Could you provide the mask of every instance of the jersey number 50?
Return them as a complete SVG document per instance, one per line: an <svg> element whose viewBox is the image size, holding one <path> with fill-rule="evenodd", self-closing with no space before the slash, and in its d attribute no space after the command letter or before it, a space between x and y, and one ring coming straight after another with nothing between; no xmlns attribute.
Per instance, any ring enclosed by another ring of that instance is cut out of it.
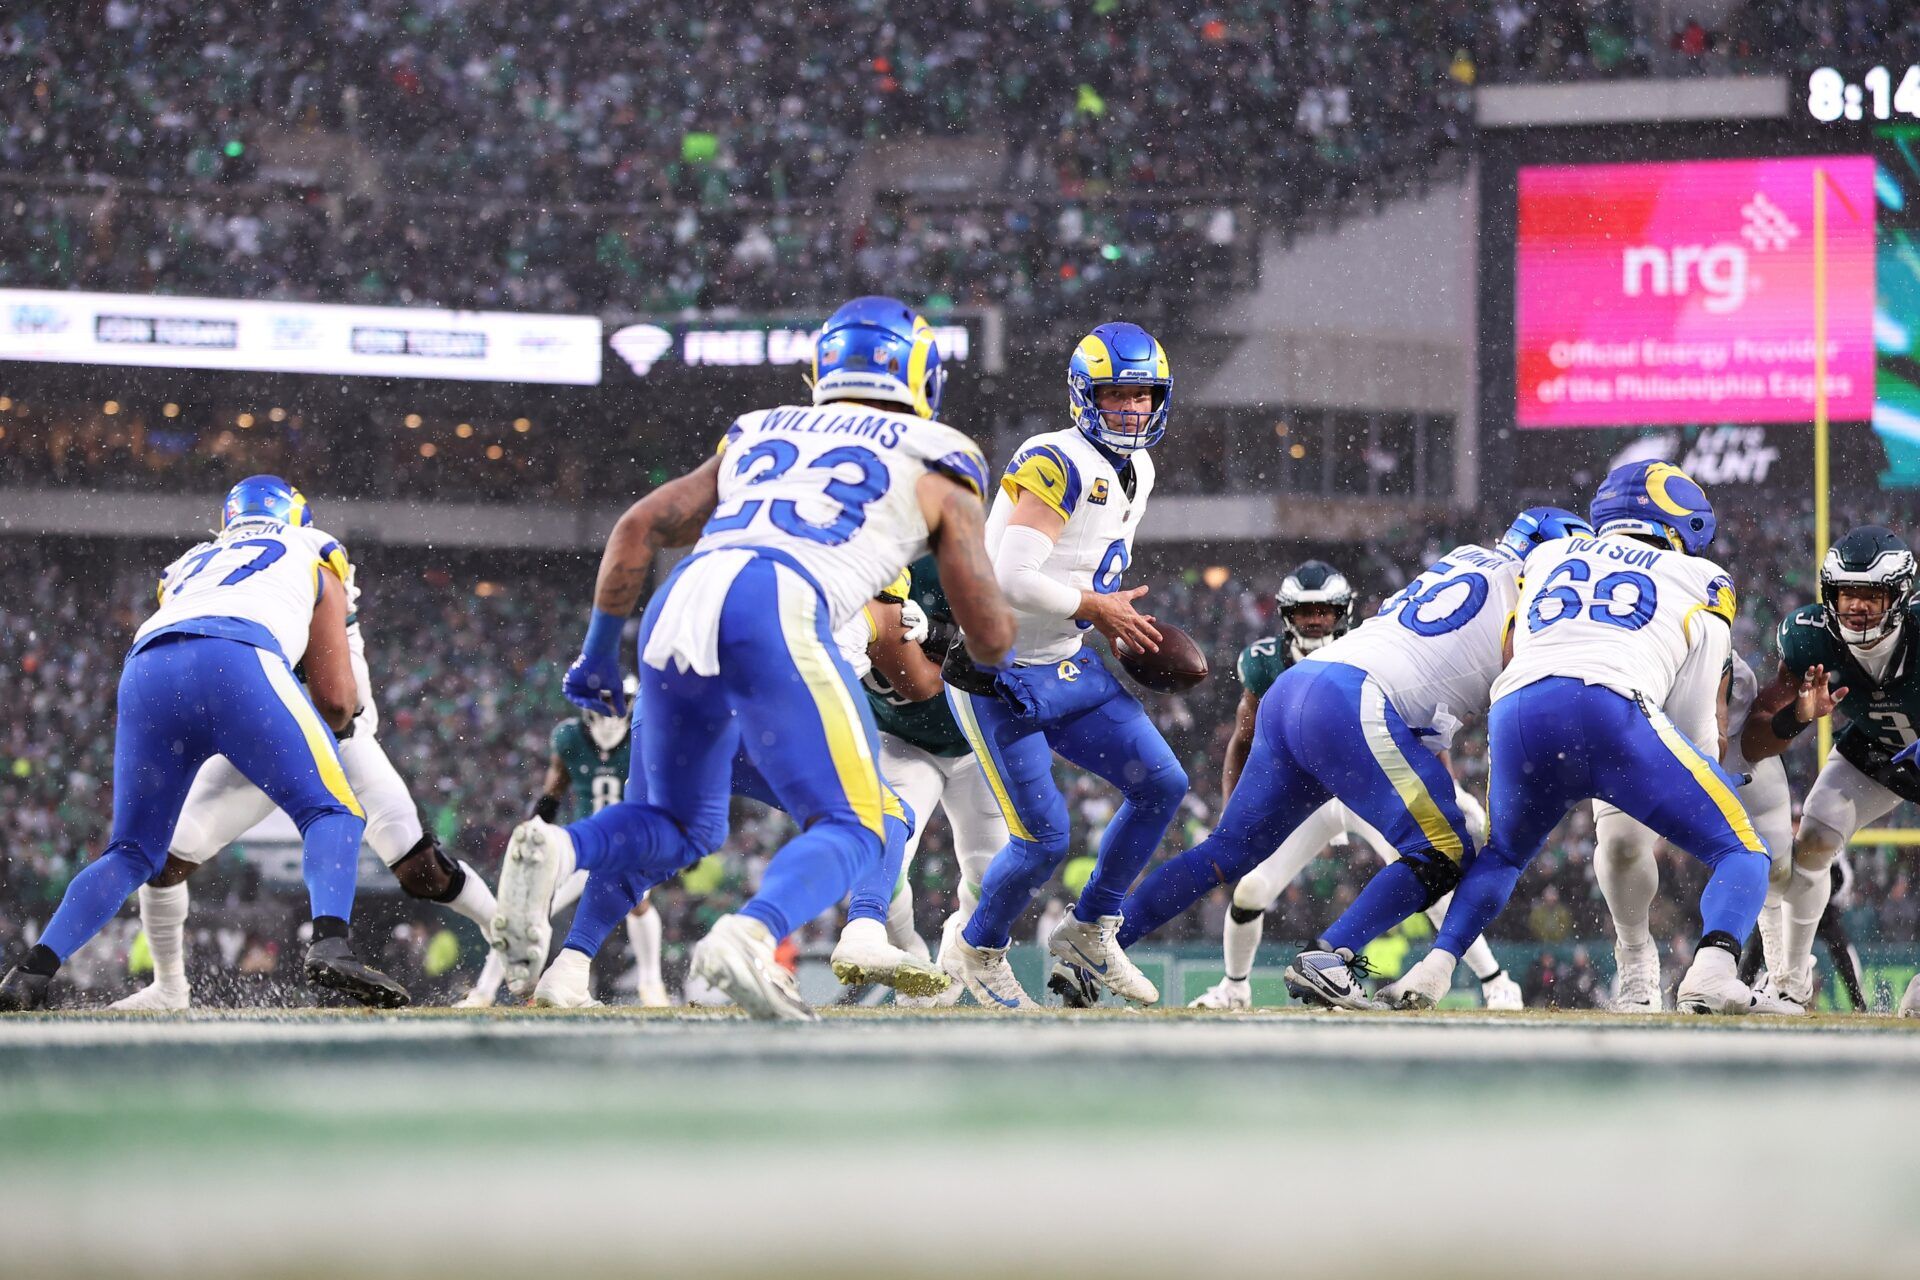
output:
<svg viewBox="0 0 1920 1280"><path fill-rule="evenodd" d="M1562 620L1584 613L1593 621L1631 631L1642 629L1653 618L1657 605L1656 585L1647 575L1632 571L1620 571L1608 574L1593 584L1591 603L1586 602L1569 582L1586 582L1592 577L1592 566L1583 560L1567 559L1552 570L1528 608L1528 631L1536 633Z"/></svg>
<svg viewBox="0 0 1920 1280"><path fill-rule="evenodd" d="M875 453L858 446L842 446L828 450L807 463L804 469L829 473L821 488L822 496L840 504L839 516L827 524L816 524L800 516L795 500L742 499L730 510L717 510L705 526L705 532L724 532L748 527L765 509L773 526L788 534L827 545L841 545L850 539L864 524L866 506L885 494L889 471ZM763 462L769 464L745 481L749 487L781 478L799 462L800 448L785 439L773 438L756 443L740 457L734 468L735 475L745 477ZM838 469L845 467L858 469L857 479L843 478Z"/></svg>

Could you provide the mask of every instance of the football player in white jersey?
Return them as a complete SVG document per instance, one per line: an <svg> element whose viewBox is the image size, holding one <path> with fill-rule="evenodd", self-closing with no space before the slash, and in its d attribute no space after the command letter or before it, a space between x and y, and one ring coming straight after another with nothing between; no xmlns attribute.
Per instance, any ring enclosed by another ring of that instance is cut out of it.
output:
<svg viewBox="0 0 1920 1280"><path fill-rule="evenodd" d="M372 693L360 616L356 566L348 564L344 580L347 598L346 630L357 708L353 721L340 737L339 754L347 781L366 813L365 838L410 896L441 903L476 923L486 935L494 912L494 896L478 872L467 863L448 860L433 835L424 831L410 791L377 740L378 712ZM139 890L140 914L154 965L154 982L110 1006L122 1010L181 1010L191 1005L185 966L184 928L190 902L186 882L193 873L274 811L274 801L222 755L201 766L175 828L164 869Z"/></svg>
<svg viewBox="0 0 1920 1280"><path fill-rule="evenodd" d="M161 580L159 608L137 631L118 686L111 843L73 880L36 946L0 982L0 1011L42 1008L57 968L116 915L128 896L165 867L170 838L201 765L223 755L292 817L303 834L305 875L314 917L304 971L309 981L379 1007L403 1007L409 998L401 984L354 958L347 934L365 815L345 776L334 735L349 725L357 705L347 634L346 557L335 540L308 526L305 499L279 477L255 476L235 486L226 499L221 534L172 563ZM304 661L309 681L303 687L292 669Z"/></svg>
<svg viewBox="0 0 1920 1280"><path fill-rule="evenodd" d="M1052 775L1055 753L1117 786L1125 799L1103 834L1096 867L1077 904L1048 941L1049 952L1083 976L1138 1004L1154 1003L1159 993L1117 944L1122 899L1164 835L1187 791L1187 775L1137 699L1119 683L1084 637L1093 628L1116 643L1157 650L1159 633L1132 603L1146 588L1122 589L1132 543L1155 482L1150 449L1165 433L1173 383L1166 354L1156 339L1135 324L1109 322L1083 338L1071 358L1068 377L1073 426L1027 439L1009 464L988 518L987 541L1000 585L1018 615L1020 659L1013 669L983 680L964 662L948 664L946 696L1005 816L1010 839L983 876L979 901L962 930L942 944L941 966L987 1008L1037 1009L1005 960L1013 925L1070 850L1071 826L1067 803Z"/></svg>
<svg viewBox="0 0 1920 1280"><path fill-rule="evenodd" d="M1696 745L1717 750L1724 771L1739 783L1737 793L1770 854L1770 891L1759 918L1759 932L1770 965L1782 963L1780 897L1789 870L1793 835L1791 800L1784 765L1776 757L1749 762L1742 753L1739 737L1758 688L1752 668L1735 653L1723 693L1707 694L1691 686L1695 680L1721 681L1707 648L1690 656L1665 703L1665 711ZM1649 926L1650 907L1658 889L1657 836L1651 829L1603 800L1595 802L1595 873L1615 927L1616 987L1611 1007L1615 1012L1656 1013L1664 1008L1660 960ZM1724 727L1719 717L1701 718L1702 708L1724 708ZM1691 727L1686 723L1689 713L1699 718Z"/></svg>
<svg viewBox="0 0 1920 1280"><path fill-rule="evenodd" d="M1553 507L1524 511L1494 547L1460 546L1431 566L1358 629L1312 652L1280 675L1261 700L1247 763L1212 835L1155 870L1126 901L1125 944L1174 918L1218 884L1231 882L1255 867L1328 801L1337 799L1381 834L1399 857L1375 874L1345 913L1284 974L1289 991L1309 1003L1355 1008L1372 1007L1358 981L1368 970L1359 953L1373 939L1414 913L1438 905L1457 882L1474 841L1442 757L1465 718L1483 713L1501 660L1500 631L1515 599L1522 556L1588 527L1576 516Z"/></svg>
<svg viewBox="0 0 1920 1280"><path fill-rule="evenodd" d="M1508 902L1517 879L1573 804L1592 797L1613 804L1707 865L1712 873L1700 900L1703 930L1693 963L1679 985L1676 1004L1687 1012L1740 1014L1763 1009L1737 974L1738 953L1766 898L1770 854L1737 796L1737 784L1663 709L1690 660L1704 673L1720 672L1730 654L1735 597L1731 579L1705 555L1716 526L1705 493L1677 467L1659 461L1617 467L1600 486L1590 512L1598 534L1549 543L1531 552L1510 638L1511 660L1494 685L1489 725L1491 831L1486 846L1468 863L1433 949L1382 996L1399 1007L1430 1007L1449 989L1456 959ZM1687 723L1712 728L1715 679L1691 682L1707 709L1685 708Z"/></svg>
<svg viewBox="0 0 1920 1280"><path fill-rule="evenodd" d="M1351 630L1355 593L1345 576L1323 561L1308 560L1288 575L1275 597L1283 627L1279 635L1256 641L1240 653L1236 666L1243 688L1222 769L1223 800L1229 799L1245 765L1256 731L1259 700L1281 672ZM1355 840L1390 862L1398 856L1386 840L1337 801L1329 801L1295 829L1272 855L1236 882L1223 932L1224 977L1192 1002L1192 1007L1227 1010L1252 1008L1250 973L1264 930L1264 916L1283 891L1321 851L1337 843L1349 848ZM1482 939L1465 957L1482 983L1483 997L1489 1009L1513 1010L1525 1004L1518 984L1504 972ZM1456 785L1455 797L1475 842L1485 839L1485 812L1465 788ZM1438 903L1428 910L1436 925L1444 913ZM1386 607L1397 607L1397 595Z"/></svg>
<svg viewBox="0 0 1920 1280"><path fill-rule="evenodd" d="M930 325L897 300L873 297L846 303L824 324L816 346L813 404L752 412L733 421L715 458L636 502L614 527L602 559L588 636L563 685L575 704L624 714L617 642L659 546L695 544L649 602L641 627L637 757L645 762L645 801L625 800L568 829L576 865L620 883L627 902L725 843L732 762L742 748L802 831L770 859L757 891L738 913L722 916L693 951L692 972L759 1019L809 1020L816 1016L774 959L776 942L835 904L882 855L884 798L873 719L833 635L931 545L974 658L992 669L1011 655L1014 625L982 543L985 460L967 436L935 420L943 376ZM546 907L564 850L544 824L525 824L510 847L500 894L504 915L510 899Z"/></svg>

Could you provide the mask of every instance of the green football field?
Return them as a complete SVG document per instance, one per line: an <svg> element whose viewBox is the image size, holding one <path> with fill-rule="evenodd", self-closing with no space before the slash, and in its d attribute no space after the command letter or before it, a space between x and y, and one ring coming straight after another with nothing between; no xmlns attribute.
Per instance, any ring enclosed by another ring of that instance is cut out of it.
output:
<svg viewBox="0 0 1920 1280"><path fill-rule="evenodd" d="M1099 1276L1276 1275L1517 1276L1920 1276L1920 1023L1850 1016L1795 1023L1565 1014L1330 1015L1294 1011L1239 1016L1110 1012L1022 1019L961 1010L936 1016L844 1011L815 1026L753 1026L727 1014L531 1013L56 1015L0 1019L0 1275L330 1276L352 1271L441 1276Z"/></svg>

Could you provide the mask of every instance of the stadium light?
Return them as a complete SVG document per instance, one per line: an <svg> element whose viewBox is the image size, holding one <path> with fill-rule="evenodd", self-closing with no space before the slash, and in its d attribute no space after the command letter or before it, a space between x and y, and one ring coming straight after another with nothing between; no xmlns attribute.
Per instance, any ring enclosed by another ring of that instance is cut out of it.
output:
<svg viewBox="0 0 1920 1280"><path fill-rule="evenodd" d="M239 414L236 420L238 425L244 429L249 429L255 426L255 416L250 412L244 412Z"/></svg>
<svg viewBox="0 0 1920 1280"><path fill-rule="evenodd" d="M459 438L464 439L471 438L474 433L474 429L470 423L462 422L456 426L455 433Z"/></svg>
<svg viewBox="0 0 1920 1280"><path fill-rule="evenodd" d="M437 446L430 442L422 444L419 448L419 455L423 458L433 458L437 452Z"/></svg>
<svg viewBox="0 0 1920 1280"><path fill-rule="evenodd" d="M514 420L513 427L516 432L521 434L525 434L529 432L532 426L530 419L523 417L519 417Z"/></svg>
<svg viewBox="0 0 1920 1280"><path fill-rule="evenodd" d="M422 425L423 419L418 413L408 413L404 420L404 425L409 429L417 429Z"/></svg>
<svg viewBox="0 0 1920 1280"><path fill-rule="evenodd" d="M172 419L179 417L181 412L180 406L176 403L172 402L168 402L163 406L162 410L163 418Z"/></svg>
<svg viewBox="0 0 1920 1280"><path fill-rule="evenodd" d="M103 403L102 412L107 416L113 416L117 415L120 409L119 401L114 400L109 400Z"/></svg>

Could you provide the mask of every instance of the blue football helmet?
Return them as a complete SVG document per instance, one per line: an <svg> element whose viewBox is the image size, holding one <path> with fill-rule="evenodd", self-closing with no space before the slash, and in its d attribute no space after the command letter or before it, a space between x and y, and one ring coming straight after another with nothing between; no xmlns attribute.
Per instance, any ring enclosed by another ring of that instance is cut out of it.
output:
<svg viewBox="0 0 1920 1280"><path fill-rule="evenodd" d="M237 520L249 517L274 519L294 526L312 526L312 515L304 495L281 477L270 475L255 475L236 483L229 491L223 503L221 525L222 531Z"/></svg>
<svg viewBox="0 0 1920 1280"><path fill-rule="evenodd" d="M1166 431L1173 383L1166 352L1159 342L1140 326L1124 322L1102 324L1081 340L1070 360L1068 377L1072 417L1076 427L1095 443L1122 455L1157 444ZM1094 399L1096 388L1117 385L1149 387L1153 404L1150 412L1128 412L1122 415L1124 430L1111 427Z"/></svg>
<svg viewBox="0 0 1920 1280"><path fill-rule="evenodd" d="M1590 507L1591 521L1600 533L1621 533L1658 539L1689 555L1702 555L1711 544L1716 532L1715 514L1703 490L1679 468L1667 462L1648 460L1617 467L1603 480Z"/></svg>
<svg viewBox="0 0 1920 1280"><path fill-rule="evenodd" d="M946 377L930 323L900 300L882 296L866 296L845 303L824 323L817 338L811 383L814 405L845 399L865 400L895 404L923 418L937 417Z"/></svg>
<svg viewBox="0 0 1920 1280"><path fill-rule="evenodd" d="M1586 519L1568 510L1549 506L1527 508L1515 519L1496 545L1523 560L1532 548L1546 542L1582 534L1591 535L1596 531Z"/></svg>

